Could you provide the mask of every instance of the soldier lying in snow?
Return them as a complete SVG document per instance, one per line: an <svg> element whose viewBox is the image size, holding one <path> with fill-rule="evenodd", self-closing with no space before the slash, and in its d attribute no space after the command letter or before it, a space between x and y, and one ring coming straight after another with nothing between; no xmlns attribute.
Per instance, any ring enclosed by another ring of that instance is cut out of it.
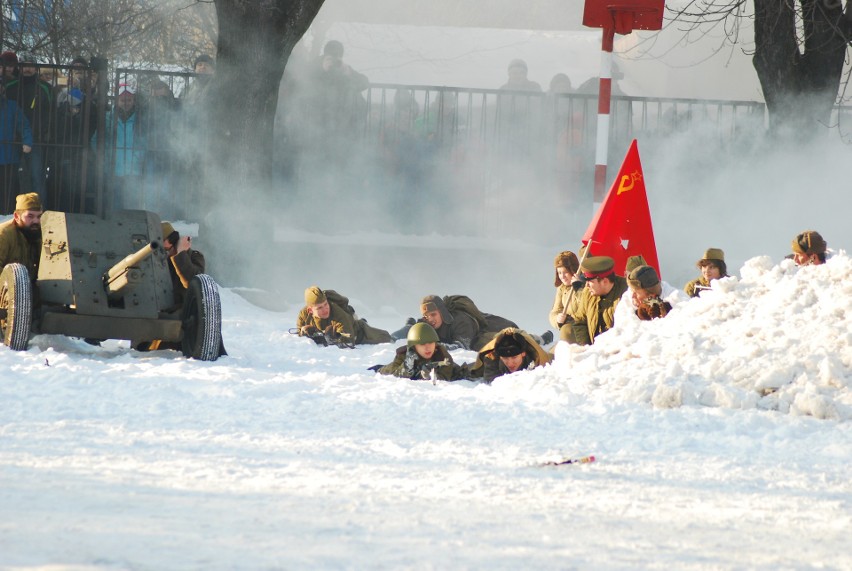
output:
<svg viewBox="0 0 852 571"><path fill-rule="evenodd" d="M527 370L547 364L552 360L552 356L543 349L530 334L522 330L510 327L501 331L480 350L476 363L471 367L469 378L475 379L480 378L485 382L490 384L497 377L523 370Z"/></svg>
<svg viewBox="0 0 852 571"><path fill-rule="evenodd" d="M392 342L390 334L386 331L369 326L365 320L358 317L349 302L348 298L332 290L322 290L316 286L311 286L305 290L305 306L298 315L296 325L300 336L306 336L318 339L318 335L335 340L342 340L351 344L375 344Z"/></svg>
<svg viewBox="0 0 852 571"><path fill-rule="evenodd" d="M497 332L507 327L518 327L515 323L502 317L481 312L469 297L461 295L453 295L442 298L436 295L430 295L423 298L421 302L422 322L426 322L435 329L441 342L449 345L453 348L458 347L471 350L478 350L494 337Z"/></svg>
<svg viewBox="0 0 852 571"><path fill-rule="evenodd" d="M464 372L463 368L455 364L446 346L439 342L438 333L427 323L417 323L410 328L407 335L407 344L397 349L393 362L384 366L376 366L369 368L385 375L390 375L411 380L431 379L433 374L437 380L451 381L464 378Z"/></svg>

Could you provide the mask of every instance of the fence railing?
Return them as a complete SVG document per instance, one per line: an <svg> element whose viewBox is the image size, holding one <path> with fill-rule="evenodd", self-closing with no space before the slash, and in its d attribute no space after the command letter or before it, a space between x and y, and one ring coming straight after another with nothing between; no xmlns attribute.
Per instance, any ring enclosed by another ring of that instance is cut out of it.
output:
<svg viewBox="0 0 852 571"><path fill-rule="evenodd" d="M552 94L416 85L373 84L365 91L338 96L306 90L282 91L276 128L277 176L297 190L312 185L315 177L335 168L346 169L357 163L369 185L390 190L415 186L426 196L440 185L448 193L464 192L486 201L496 186L511 186L534 172L537 184L584 187L593 172L597 96L577 93ZM169 71L118 69L107 78L99 78L95 70L84 66L35 66L48 99L25 111L35 136L34 152L27 156L15 151L23 136L5 114L0 114L0 155L3 209L9 213L15 193L36 189L50 209L104 213L114 208L141 208L159 211L167 218L187 217L198 200L205 166L195 141L204 136L210 120L192 103L192 87L202 82L191 73ZM633 137L662 138L698 125L722 146L750 131L766 128L765 105L755 102L613 96L610 119L610 159L614 166ZM24 83L18 78L7 78L7 98L25 102ZM837 108L837 122L850 114L849 108ZM133 96L132 108L122 101L122 92Z"/></svg>

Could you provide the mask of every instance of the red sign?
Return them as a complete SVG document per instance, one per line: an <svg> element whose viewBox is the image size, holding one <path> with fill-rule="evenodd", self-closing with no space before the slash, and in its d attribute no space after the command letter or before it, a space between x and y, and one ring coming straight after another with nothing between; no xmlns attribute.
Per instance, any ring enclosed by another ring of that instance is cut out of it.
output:
<svg viewBox="0 0 852 571"><path fill-rule="evenodd" d="M630 33L634 30L660 30L662 26L663 13L665 4L665 0L586 0L583 18L583 25L588 27L610 29L614 29L615 33L625 35Z"/></svg>

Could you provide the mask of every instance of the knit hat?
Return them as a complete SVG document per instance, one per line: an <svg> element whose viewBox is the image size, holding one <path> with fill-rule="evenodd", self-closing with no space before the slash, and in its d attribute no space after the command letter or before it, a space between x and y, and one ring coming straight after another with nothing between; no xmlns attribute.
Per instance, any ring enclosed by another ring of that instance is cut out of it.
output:
<svg viewBox="0 0 852 571"><path fill-rule="evenodd" d="M576 255L570 251L563 251L558 254L554 260L555 268L562 267L566 269L573 275L577 273L579 268L579 262ZM558 287L562 283L557 272L555 276L555 280L554 285Z"/></svg>
<svg viewBox="0 0 852 571"><path fill-rule="evenodd" d="M172 245L176 245L179 239L179 234L174 228L171 223L167 222L161 222L161 229L162 235L164 240L168 240Z"/></svg>
<svg viewBox="0 0 852 571"><path fill-rule="evenodd" d="M12 51L4 51L0 56L0 63L7 65L16 65L18 62L18 58L16 53Z"/></svg>
<svg viewBox="0 0 852 571"><path fill-rule="evenodd" d="M518 355L525 351L523 346L515 336L514 334L506 334L495 344L494 353L500 357L513 357Z"/></svg>
<svg viewBox="0 0 852 571"><path fill-rule="evenodd" d="M626 262L625 275L629 275L636 267L647 265L646 260L640 255L636 255L634 256L630 256Z"/></svg>
<svg viewBox="0 0 852 571"><path fill-rule="evenodd" d="M215 67L215 61L210 55L206 54L200 54L194 61L193 65L193 69L200 63L206 63L214 67Z"/></svg>
<svg viewBox="0 0 852 571"><path fill-rule="evenodd" d="M798 234L792 242L792 249L795 253L808 255L817 254L817 255L824 254L827 248L827 243L818 232L809 230L802 233Z"/></svg>
<svg viewBox="0 0 852 571"><path fill-rule="evenodd" d="M427 295L421 301L421 312L423 315L435 311L439 311L443 322L449 324L453 322L453 316L449 311L444 301L438 295Z"/></svg>
<svg viewBox="0 0 852 571"><path fill-rule="evenodd" d="M323 56L331 56L335 57L342 58L344 53L344 49L343 45L340 41L334 40L329 40L325 45L323 49Z"/></svg>
<svg viewBox="0 0 852 571"><path fill-rule="evenodd" d="M599 277L605 277L613 274L614 261L613 258L606 256L592 256L585 259L581 265L580 268L588 279Z"/></svg>
<svg viewBox="0 0 852 571"><path fill-rule="evenodd" d="M660 281L656 271L652 266L643 265L633 269L630 273L627 278L628 285L635 290L646 290L658 285Z"/></svg>
<svg viewBox="0 0 852 571"><path fill-rule="evenodd" d="M39 211L43 210L42 204L39 195L34 192L17 195L15 210L18 211Z"/></svg>
<svg viewBox="0 0 852 571"><path fill-rule="evenodd" d="M321 304L327 301L325 293L317 286L311 286L305 290L304 297L306 305L310 306L317 305Z"/></svg>
<svg viewBox="0 0 852 571"><path fill-rule="evenodd" d="M508 68L509 69L515 68L517 67L526 70L528 69L525 61L521 59L514 59L509 63Z"/></svg>

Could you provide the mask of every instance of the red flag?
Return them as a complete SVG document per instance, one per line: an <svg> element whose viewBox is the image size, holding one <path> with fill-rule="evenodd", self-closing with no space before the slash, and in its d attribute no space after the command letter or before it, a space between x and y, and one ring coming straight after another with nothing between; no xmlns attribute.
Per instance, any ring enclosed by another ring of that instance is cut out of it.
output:
<svg viewBox="0 0 852 571"><path fill-rule="evenodd" d="M601 206L584 234L582 241L588 248L588 254L596 256L605 255L613 258L615 262L615 273L623 276L628 257L635 255L642 255L646 262L660 273L659 265L642 169L636 140L633 140L615 180Z"/></svg>

